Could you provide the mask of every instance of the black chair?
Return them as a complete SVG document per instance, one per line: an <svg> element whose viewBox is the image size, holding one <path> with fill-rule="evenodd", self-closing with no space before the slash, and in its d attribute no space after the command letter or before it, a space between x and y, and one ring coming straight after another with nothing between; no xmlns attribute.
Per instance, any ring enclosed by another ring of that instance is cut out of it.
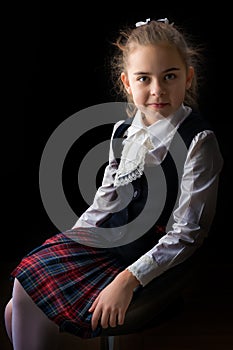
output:
<svg viewBox="0 0 233 350"><path fill-rule="evenodd" d="M101 350L114 350L114 337L122 335L133 334L140 332L149 328L153 328L157 326L174 315L174 308L178 311L182 310L183 293L187 287L189 287L191 280L193 284L194 279L193 278L203 264L203 258L205 249L202 246L193 256L182 263L170 269L157 278L156 278L143 288L139 288L135 293L134 297L127 311L124 324L113 328L110 327L101 331Z"/></svg>

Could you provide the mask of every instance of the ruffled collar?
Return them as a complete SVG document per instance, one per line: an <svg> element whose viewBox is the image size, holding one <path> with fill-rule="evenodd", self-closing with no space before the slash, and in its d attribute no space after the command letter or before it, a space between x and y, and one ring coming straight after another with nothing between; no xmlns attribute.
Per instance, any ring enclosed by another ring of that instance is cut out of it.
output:
<svg viewBox="0 0 233 350"><path fill-rule="evenodd" d="M146 126L143 121L143 114L138 110L130 126L127 130L127 136L124 140L120 163L115 177L114 184L117 187L125 185L142 176L144 169L146 158L149 162L151 161L155 164L160 164L166 154L172 139L181 122L190 114L192 108L182 105L177 111L176 113L166 118L161 119L149 126Z"/></svg>

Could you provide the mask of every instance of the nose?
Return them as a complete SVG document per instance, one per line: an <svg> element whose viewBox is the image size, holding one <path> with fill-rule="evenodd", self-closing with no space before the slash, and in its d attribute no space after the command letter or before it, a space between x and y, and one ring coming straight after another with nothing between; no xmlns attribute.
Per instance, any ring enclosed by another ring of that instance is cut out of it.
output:
<svg viewBox="0 0 233 350"><path fill-rule="evenodd" d="M154 81L151 85L151 95L159 97L163 94L164 94L164 91L160 83L157 80L156 82Z"/></svg>

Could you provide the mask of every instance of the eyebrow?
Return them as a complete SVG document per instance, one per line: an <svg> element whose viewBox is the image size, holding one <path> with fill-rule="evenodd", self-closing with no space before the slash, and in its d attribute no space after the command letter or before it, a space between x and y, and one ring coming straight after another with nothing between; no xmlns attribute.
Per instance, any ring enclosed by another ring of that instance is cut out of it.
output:
<svg viewBox="0 0 233 350"><path fill-rule="evenodd" d="M163 73L167 73L171 71L176 71L180 70L180 68L172 67L173 68L169 68L162 72ZM138 71L140 72L135 72L134 75L149 75L152 73L148 72L142 72Z"/></svg>

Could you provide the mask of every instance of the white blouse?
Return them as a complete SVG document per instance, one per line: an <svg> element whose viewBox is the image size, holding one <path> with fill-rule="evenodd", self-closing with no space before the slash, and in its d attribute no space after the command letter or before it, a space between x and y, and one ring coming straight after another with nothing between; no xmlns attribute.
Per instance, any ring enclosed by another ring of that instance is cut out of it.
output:
<svg viewBox="0 0 233 350"><path fill-rule="evenodd" d="M129 266L127 268L140 282L144 286L168 269L186 260L202 243L209 231L215 214L219 177L223 164L223 160L215 134L210 130L204 130L196 135L192 141L187 153L184 165L182 169L179 197L166 229L166 233L152 249L147 252ZM182 105L174 115L160 120L149 126L145 126L141 112L137 112L130 127L126 131L126 137L123 142L123 149L120 164L117 163L112 146L113 135L116 129L124 120L119 121L114 126L110 145L109 158L109 163L106 167L102 183L95 195L93 202L78 220L69 234L83 244L105 247L110 247L128 243L132 238L127 241L127 231L123 229L105 229L98 228L98 224L106 218L110 212L117 211L122 208L121 195L124 191L124 185L130 182L136 177L140 177L144 169L144 165L160 165L166 155L174 135L178 127L191 112L190 108ZM179 154L174 156L179 158Z"/></svg>

